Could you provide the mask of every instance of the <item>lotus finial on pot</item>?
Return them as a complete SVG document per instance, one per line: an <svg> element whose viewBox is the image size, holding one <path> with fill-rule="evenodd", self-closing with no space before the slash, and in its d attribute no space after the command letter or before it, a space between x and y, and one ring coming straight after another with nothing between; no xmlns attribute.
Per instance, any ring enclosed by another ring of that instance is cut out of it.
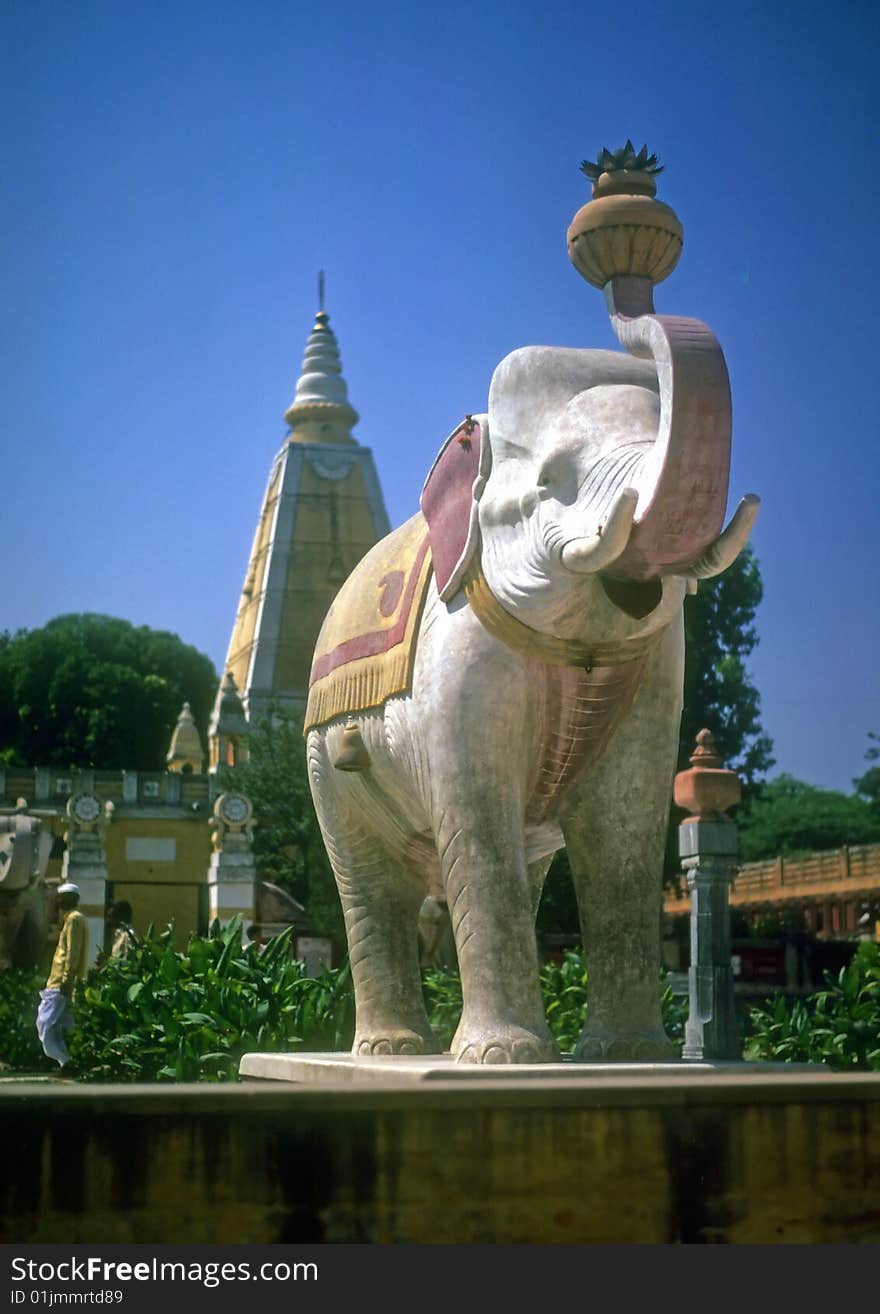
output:
<svg viewBox="0 0 880 1314"><path fill-rule="evenodd" d="M569 256L580 274L595 287L604 288L612 278L624 276L648 278L654 286L667 277L677 265L683 242L682 226L672 208L656 199L656 177L663 169L655 154L649 154L645 144L638 153L628 138L624 146L612 151L602 147L595 162L584 159L580 169L593 184L593 199L579 210L572 221L567 234Z"/></svg>

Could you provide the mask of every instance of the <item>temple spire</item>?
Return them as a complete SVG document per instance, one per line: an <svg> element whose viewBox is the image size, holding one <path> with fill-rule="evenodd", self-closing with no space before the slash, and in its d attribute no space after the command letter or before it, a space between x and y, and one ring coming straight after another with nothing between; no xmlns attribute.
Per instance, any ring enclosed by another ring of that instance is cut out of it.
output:
<svg viewBox="0 0 880 1314"><path fill-rule="evenodd" d="M321 625L338 587L362 557L390 528L371 452L352 437L350 430L359 417L348 402L337 343L324 308L324 271L318 276L318 311L307 344L295 398L285 414L291 429L272 463L227 654L221 703L209 731L212 772L229 754L229 736L220 734L233 711L251 723L275 709L300 710L305 706L314 647ZM238 708L232 708L233 699L240 696ZM217 718L222 710L224 725Z"/></svg>
<svg viewBox="0 0 880 1314"><path fill-rule="evenodd" d="M329 317L324 308L324 271L319 271L318 292L319 308L312 331L307 341L300 376L297 383L294 400L284 415L291 429L290 441L317 443L351 443L355 441L350 432L359 419L358 412L349 404L346 383L342 375L342 367L337 339L329 324Z"/></svg>

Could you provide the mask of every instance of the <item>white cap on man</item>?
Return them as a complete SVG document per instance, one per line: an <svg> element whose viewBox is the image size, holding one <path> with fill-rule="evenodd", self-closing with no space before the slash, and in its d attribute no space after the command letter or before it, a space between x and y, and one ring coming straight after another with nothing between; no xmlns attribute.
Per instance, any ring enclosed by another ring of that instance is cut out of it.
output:
<svg viewBox="0 0 880 1314"><path fill-rule="evenodd" d="M61 884L57 887L57 894L60 895L70 893L80 894L80 887L74 883L68 881Z"/></svg>

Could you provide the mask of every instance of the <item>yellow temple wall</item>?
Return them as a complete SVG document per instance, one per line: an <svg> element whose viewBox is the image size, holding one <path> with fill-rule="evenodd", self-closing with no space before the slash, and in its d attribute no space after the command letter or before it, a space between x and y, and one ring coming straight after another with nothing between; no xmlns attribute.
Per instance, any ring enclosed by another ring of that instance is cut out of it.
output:
<svg viewBox="0 0 880 1314"><path fill-rule="evenodd" d="M127 898L132 905L134 929L142 935L151 923L161 931L173 920L177 945L182 948L189 933L208 930L208 871L213 845L210 823L213 780L203 773L95 771L81 772L51 768L10 768L1 774L0 807L9 810L23 797L31 815L38 817L56 841L44 876L49 887L61 882L65 834L69 824L65 804L72 793L89 792L113 806L111 819L104 825L103 840L107 871L106 902Z"/></svg>

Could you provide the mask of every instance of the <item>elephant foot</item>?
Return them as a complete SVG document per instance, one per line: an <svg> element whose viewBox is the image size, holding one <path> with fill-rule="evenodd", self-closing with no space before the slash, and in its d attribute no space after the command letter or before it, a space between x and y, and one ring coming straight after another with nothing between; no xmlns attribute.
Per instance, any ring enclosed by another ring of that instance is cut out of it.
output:
<svg viewBox="0 0 880 1314"><path fill-rule="evenodd" d="M605 1028L600 1031L585 1029L574 1047L572 1058L580 1062L673 1062L680 1058L679 1048L671 1042L662 1030L639 1031L613 1030Z"/></svg>
<svg viewBox="0 0 880 1314"><path fill-rule="evenodd" d="M434 1054L442 1052L442 1048L436 1036L431 1032L427 1033L400 1027L387 1027L357 1032L351 1052L356 1057Z"/></svg>
<svg viewBox="0 0 880 1314"><path fill-rule="evenodd" d="M501 1064L540 1063L558 1061L560 1057L559 1049L549 1032L536 1033L522 1028L500 1024L462 1032L453 1039L452 1054L457 1062L492 1065Z"/></svg>

